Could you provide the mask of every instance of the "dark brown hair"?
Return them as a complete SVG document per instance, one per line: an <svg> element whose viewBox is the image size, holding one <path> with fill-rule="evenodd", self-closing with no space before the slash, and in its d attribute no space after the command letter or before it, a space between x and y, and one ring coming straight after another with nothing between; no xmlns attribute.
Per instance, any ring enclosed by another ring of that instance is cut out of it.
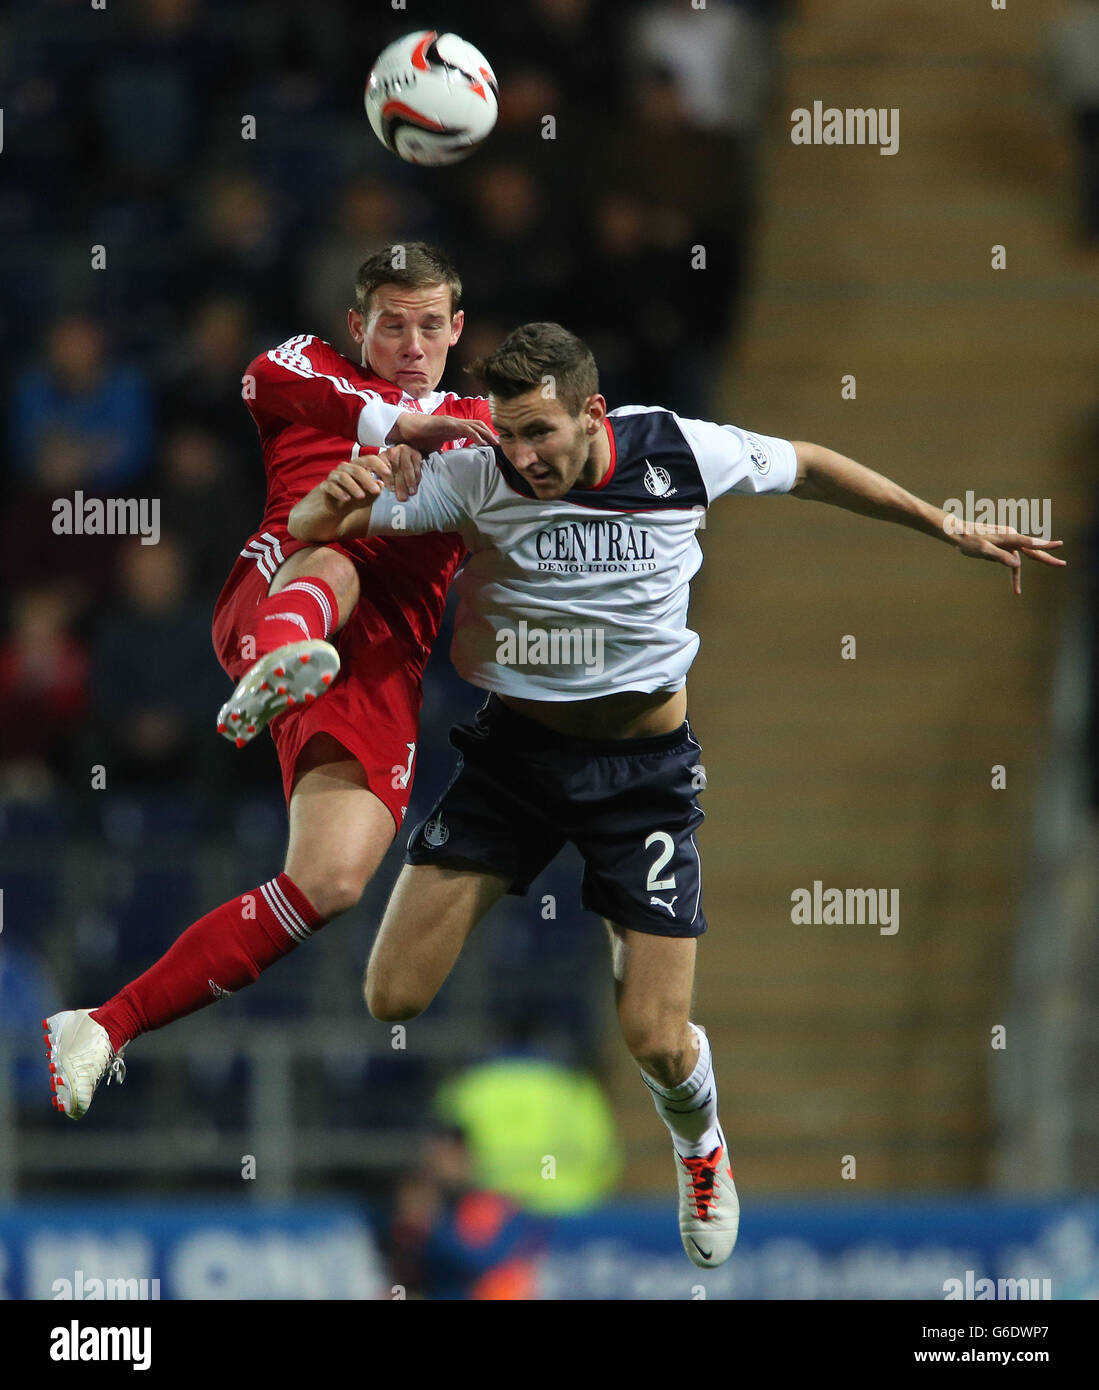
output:
<svg viewBox="0 0 1099 1390"><path fill-rule="evenodd" d="M392 243L368 256L359 267L356 278L355 295L357 309L366 316L370 313L373 292L385 284L410 289L421 289L444 283L450 288L452 317L459 309L462 291L462 283L454 265L441 249L422 242Z"/></svg>
<svg viewBox="0 0 1099 1390"><path fill-rule="evenodd" d="M483 381L493 395L507 400L537 389L553 388L546 397L559 399L571 415L576 416L587 399L599 391L598 369L590 349L581 339L557 323L529 323L514 330L493 353L471 363L467 370Z"/></svg>

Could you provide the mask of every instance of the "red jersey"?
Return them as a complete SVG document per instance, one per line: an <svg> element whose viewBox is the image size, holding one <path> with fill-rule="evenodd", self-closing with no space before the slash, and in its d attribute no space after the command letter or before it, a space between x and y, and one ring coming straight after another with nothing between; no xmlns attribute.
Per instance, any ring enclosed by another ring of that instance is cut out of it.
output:
<svg viewBox="0 0 1099 1390"><path fill-rule="evenodd" d="M417 399L336 351L331 345L311 335L299 335L255 358L244 375L242 396L258 427L267 479L267 500L260 532L285 527L292 506L350 456L355 443L365 452L378 452L401 411L438 413L492 423L487 400L436 391ZM464 545L458 536L443 533L405 538L366 538L342 544L355 553L364 595L383 614L395 635L408 634L425 654L438 632L449 584L464 555ZM443 447L458 447L467 441L457 440Z"/></svg>

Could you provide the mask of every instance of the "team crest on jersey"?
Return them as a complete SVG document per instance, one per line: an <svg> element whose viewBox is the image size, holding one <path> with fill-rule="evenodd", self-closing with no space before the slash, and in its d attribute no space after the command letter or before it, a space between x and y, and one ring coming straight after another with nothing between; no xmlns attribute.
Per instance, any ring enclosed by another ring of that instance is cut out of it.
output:
<svg viewBox="0 0 1099 1390"><path fill-rule="evenodd" d="M747 437L750 447L750 459L753 466L760 475L765 475L770 471L771 461L761 441L755 436L749 433Z"/></svg>
<svg viewBox="0 0 1099 1390"><path fill-rule="evenodd" d="M666 469L652 465L646 457L644 481L645 486L651 495L658 497L674 495L676 491L671 485L670 475Z"/></svg>
<svg viewBox="0 0 1099 1390"><path fill-rule="evenodd" d="M450 836L450 832L441 815L431 818L425 825L423 832L423 838L427 845L436 848L446 843Z"/></svg>

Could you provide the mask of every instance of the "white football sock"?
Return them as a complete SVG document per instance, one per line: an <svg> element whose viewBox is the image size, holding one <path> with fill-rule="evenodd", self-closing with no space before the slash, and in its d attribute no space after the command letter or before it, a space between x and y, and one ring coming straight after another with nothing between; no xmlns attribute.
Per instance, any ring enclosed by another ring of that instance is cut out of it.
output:
<svg viewBox="0 0 1099 1390"><path fill-rule="evenodd" d="M707 1155L719 1145L716 1082L713 1072L711 1050L705 1031L694 1024L688 1023L698 1038L699 1056L691 1075L681 1084L672 1088L664 1087L641 1070L642 1079L652 1093L656 1108L670 1130L676 1152L684 1157Z"/></svg>

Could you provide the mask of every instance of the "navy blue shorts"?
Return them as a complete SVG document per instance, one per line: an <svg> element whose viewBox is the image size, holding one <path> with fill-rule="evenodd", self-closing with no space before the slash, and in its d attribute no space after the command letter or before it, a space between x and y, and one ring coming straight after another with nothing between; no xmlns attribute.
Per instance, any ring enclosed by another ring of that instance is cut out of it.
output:
<svg viewBox="0 0 1099 1390"><path fill-rule="evenodd" d="M696 795L705 784L700 748L687 722L671 733L648 738L591 740L563 736L512 711L493 694L471 724L455 726L449 738L460 755L454 777L426 819L410 835L405 861L416 866L465 859L512 880L509 891L522 896L568 840L576 845L586 864L581 888L584 907L625 928L664 936L695 937L707 930L701 899L701 869L694 833L704 817Z"/></svg>

